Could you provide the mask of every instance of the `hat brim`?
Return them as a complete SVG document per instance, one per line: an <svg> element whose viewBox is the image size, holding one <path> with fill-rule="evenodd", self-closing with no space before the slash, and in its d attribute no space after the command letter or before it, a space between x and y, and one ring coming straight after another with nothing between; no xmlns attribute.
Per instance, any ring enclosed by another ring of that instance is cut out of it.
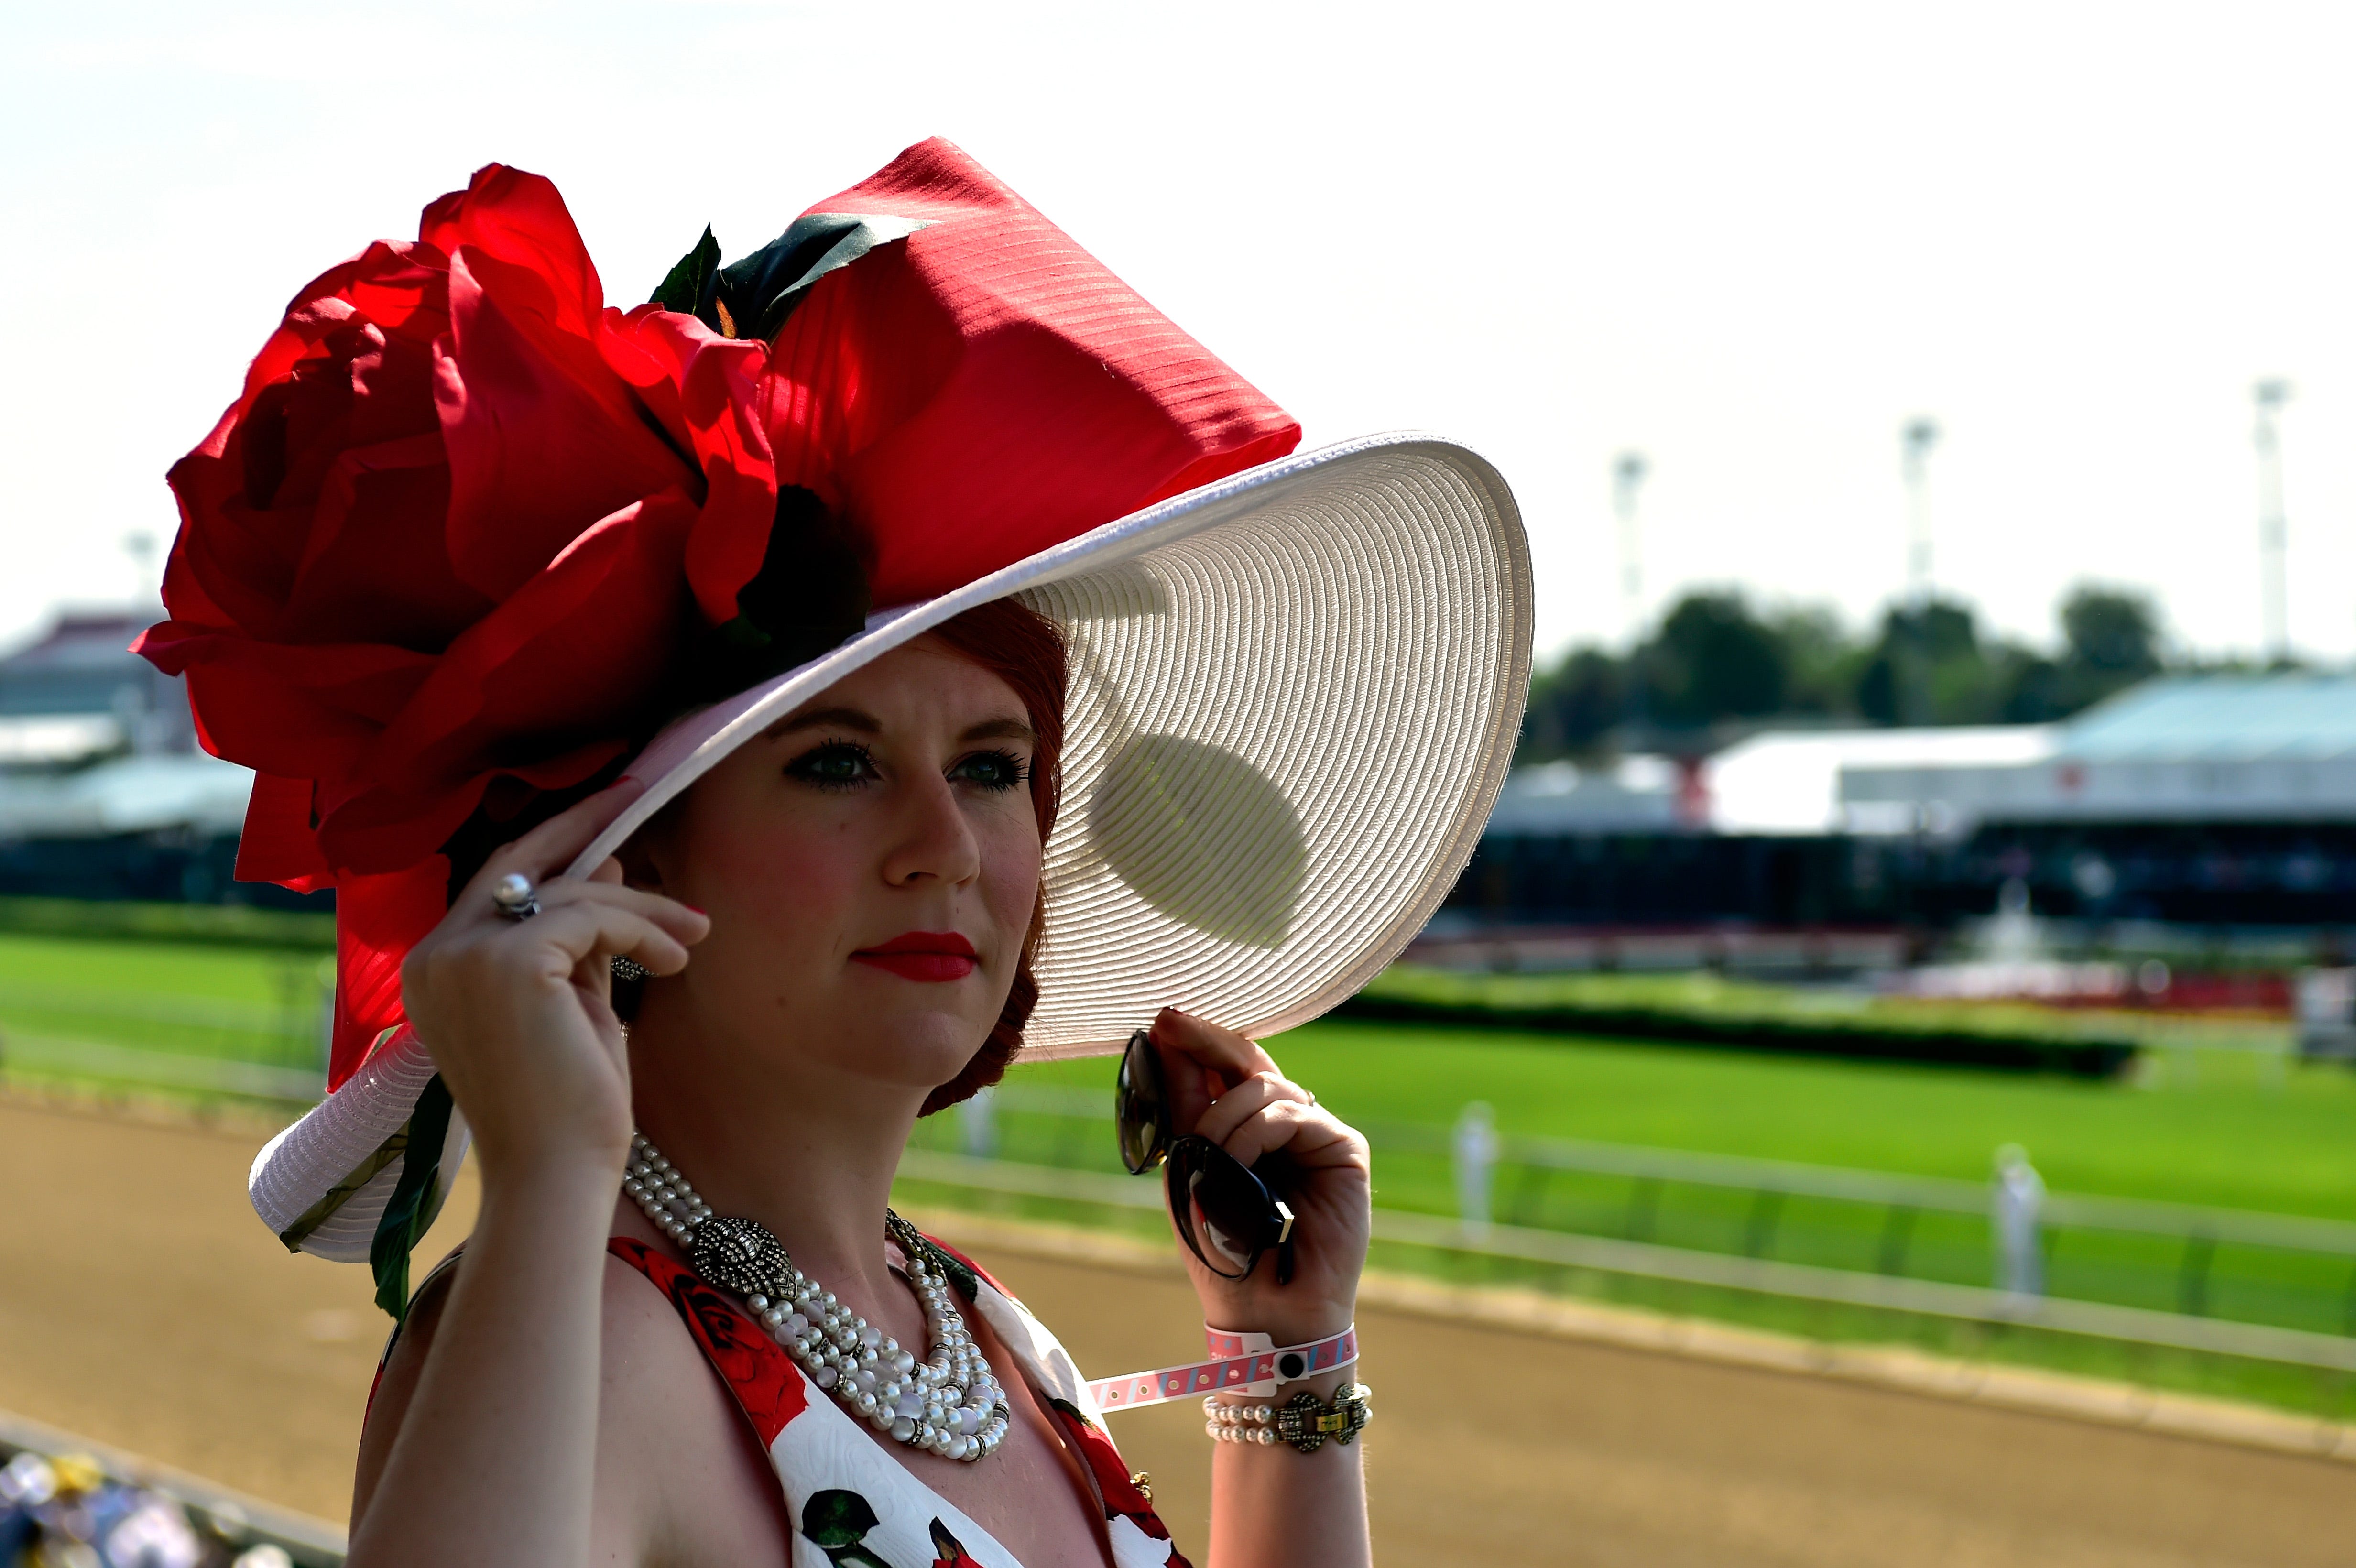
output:
<svg viewBox="0 0 2356 1568"><path fill-rule="evenodd" d="M1108 524L929 602L877 614L862 634L821 657L670 726L626 768L648 787L567 869L584 876L707 770L844 677L969 609L1012 595L1059 624L1071 648L1062 814L1044 857L1048 922L1025 1057L1060 1058L1111 1051L1168 1004L1257 1038L1312 1019L1365 986L1427 923L1468 859L1501 787L1516 741L1530 667L1533 606L1526 542L1513 496L1493 466L1469 449L1429 435L1373 435L1259 466ZM367 1231L391 1191L391 1169L353 1183L420 1093L431 1056L404 1035L262 1153L250 1188L259 1212L282 1236L340 1182L349 1190L337 1213L300 1243L325 1255L365 1257Z"/></svg>

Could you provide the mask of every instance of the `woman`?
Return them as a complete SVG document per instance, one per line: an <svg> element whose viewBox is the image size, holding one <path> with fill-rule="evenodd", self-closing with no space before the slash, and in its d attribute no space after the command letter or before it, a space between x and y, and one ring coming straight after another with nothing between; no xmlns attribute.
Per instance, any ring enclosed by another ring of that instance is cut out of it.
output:
<svg viewBox="0 0 2356 1568"><path fill-rule="evenodd" d="M1298 428L953 147L928 142L725 270L709 236L638 312L610 312L551 187L496 167L428 210L415 247L377 246L305 291L214 435L173 473L186 518L148 656L185 671L209 744L259 769L241 871L339 893L336 1092L256 1161L255 1206L290 1246L369 1262L399 1317L361 1447L352 1562L1181 1563L1100 1425L1135 1390L1083 1384L1053 1338L979 1271L887 1214L889 1184L915 1118L993 1083L1017 1051L1077 1055L1152 1029L1123 1067L1132 1167L1170 1153L1172 1212L1213 1334L1214 1564L1365 1561L1352 1307L1368 1227L1365 1147L1251 1041L1332 1006L1398 950L1452 880L1503 775L1527 667L1527 567L1510 499L1485 464L1445 443L1391 438L1280 461ZM483 1210L461 1261L409 1295L405 1262L471 1139L483 1148Z"/></svg>

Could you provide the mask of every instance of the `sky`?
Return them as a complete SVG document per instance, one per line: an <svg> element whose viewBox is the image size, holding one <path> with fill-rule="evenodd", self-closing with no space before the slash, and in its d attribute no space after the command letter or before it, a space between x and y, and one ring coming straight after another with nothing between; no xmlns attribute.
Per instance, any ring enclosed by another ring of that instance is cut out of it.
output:
<svg viewBox="0 0 2356 1568"><path fill-rule="evenodd" d="M1943 432L1927 463L1934 581L2010 635L2050 642L2060 599L2088 581L2150 592L2179 650L2211 657L2257 649L2262 631L2251 384L2280 376L2295 388L2282 421L2293 645L2329 662L2356 655L2356 226L2346 170L2356 115L2345 78L2356 12L2321 5L813 5L774 4L78 4L0 9L0 281L17 304L0 317L0 641L18 641L61 605L130 602L144 583L132 536L167 539L177 523L163 472L208 432L294 289L375 237L413 237L418 208L493 159L549 175L563 191L616 304L637 303L710 222L732 259L927 134L955 140L1303 421L1312 446L1384 428L1435 430L1483 451L1514 485L1532 539L1541 652L1628 634L1610 471L1625 450L1648 459L1638 510L1644 613L1697 586L1739 585L1762 603L1826 604L1860 625L1906 586L1901 427L1925 416Z"/></svg>

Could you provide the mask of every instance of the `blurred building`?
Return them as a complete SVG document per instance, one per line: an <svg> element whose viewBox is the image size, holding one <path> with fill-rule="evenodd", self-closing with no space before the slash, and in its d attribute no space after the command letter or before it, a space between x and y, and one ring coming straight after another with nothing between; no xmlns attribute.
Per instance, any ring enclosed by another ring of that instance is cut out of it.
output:
<svg viewBox="0 0 2356 1568"><path fill-rule="evenodd" d="M1582 766L1564 760L1516 768L1504 786L1486 829L1490 835L1519 837L1670 832L1689 826L1693 771L1665 756L1636 755L1603 764Z"/></svg>
<svg viewBox="0 0 2356 1568"><path fill-rule="evenodd" d="M1557 763L1515 771L1438 932L1476 925L1941 930L1995 912L2007 887L2046 919L2356 931L2356 675L2291 674L2156 677L2062 724L1757 733L1701 760L1636 757L1591 770Z"/></svg>
<svg viewBox="0 0 2356 1568"><path fill-rule="evenodd" d="M47 631L0 661L0 894L211 901L233 898L279 902L292 896L232 883L230 872L252 773L198 750L182 684L127 651L130 644L159 611L63 613Z"/></svg>
<svg viewBox="0 0 2356 1568"><path fill-rule="evenodd" d="M2040 738L2012 757L1846 758L1837 783L1839 815L1854 828L1878 832L1961 831L1983 823L2139 825L2188 824L2356 823L2356 676L2289 672L2270 675L2169 677L2147 681L2068 724L2021 732Z"/></svg>
<svg viewBox="0 0 2356 1568"><path fill-rule="evenodd" d="M2050 751L2014 761L1906 766L1859 763L1843 767L1839 785L1843 818L1855 832L1930 838L1954 845L1938 871L1949 890L1978 891L2018 880L2040 914L2053 917L2214 925L2356 927L2356 674L2287 673L2165 677L2147 682L2055 729Z"/></svg>
<svg viewBox="0 0 2356 1568"><path fill-rule="evenodd" d="M181 684L128 651L130 643L162 613L160 605L145 615L123 612L63 613L41 636L0 661L0 766L70 768L127 752L145 755L184 753L195 750L193 728Z"/></svg>

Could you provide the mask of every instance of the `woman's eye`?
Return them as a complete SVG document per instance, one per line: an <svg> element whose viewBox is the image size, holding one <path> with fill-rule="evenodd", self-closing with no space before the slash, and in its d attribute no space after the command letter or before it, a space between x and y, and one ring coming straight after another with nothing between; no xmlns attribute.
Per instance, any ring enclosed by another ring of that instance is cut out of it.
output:
<svg viewBox="0 0 2356 1568"><path fill-rule="evenodd" d="M831 741L814 749L789 763L787 770L788 775L803 782L827 788L849 788L877 775L872 755L865 747L844 741Z"/></svg>
<svg viewBox="0 0 2356 1568"><path fill-rule="evenodd" d="M949 775L951 779L974 784L994 792L1012 789L1023 784L1028 776L1023 759L1008 752L993 751L975 754L963 759L953 767Z"/></svg>

